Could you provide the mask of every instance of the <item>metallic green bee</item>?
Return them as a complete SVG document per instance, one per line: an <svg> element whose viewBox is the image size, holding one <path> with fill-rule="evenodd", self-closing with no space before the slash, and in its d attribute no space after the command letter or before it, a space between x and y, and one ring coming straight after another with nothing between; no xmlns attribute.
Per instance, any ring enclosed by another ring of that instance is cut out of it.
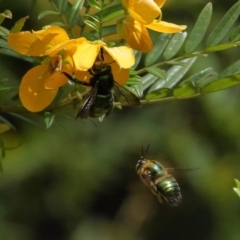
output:
<svg viewBox="0 0 240 240"><path fill-rule="evenodd" d="M94 64L92 68L88 71L92 76L89 83L88 83L74 79L70 75L65 72L62 73L68 78L74 82L79 83L83 85L92 87L90 94L84 103L81 109L77 112L76 118L80 118L82 119L91 117L92 118L98 118L104 115L108 115L111 111L113 107L114 97L124 106L141 106L139 98L133 94L117 83L114 79L112 72L111 66L107 64L103 63L103 58L100 64Z"/></svg>
<svg viewBox="0 0 240 240"><path fill-rule="evenodd" d="M145 158L145 156L148 150L149 146L149 144L146 151L144 155L143 148L142 149L142 155L140 159L138 161L136 165L136 170L141 179L151 190L157 197L159 201L159 202L163 203L163 199L171 206L177 206L181 203L182 199L181 193L179 185L176 180L169 172L175 170L172 168L166 168L161 164L157 161L153 160L149 160Z"/></svg>

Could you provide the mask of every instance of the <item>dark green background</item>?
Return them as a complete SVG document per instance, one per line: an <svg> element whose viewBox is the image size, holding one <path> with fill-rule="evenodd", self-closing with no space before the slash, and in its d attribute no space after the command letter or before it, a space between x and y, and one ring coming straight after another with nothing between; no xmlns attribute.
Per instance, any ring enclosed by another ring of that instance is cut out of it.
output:
<svg viewBox="0 0 240 240"><path fill-rule="evenodd" d="M7 133L2 135L7 147L21 142L20 148L8 152L2 164L4 170L0 177L0 240L9 240L127 240L238 240L240 236L240 200L232 189L235 185L234 178L240 179L239 165L240 161L240 87L211 94L201 98L146 105L138 109L126 108L120 111L115 109L110 116L102 122L87 120L75 120L73 110L70 117L60 113L56 115L56 121L49 130L42 130L21 120L6 115L17 127L17 131ZM181 186L183 201L179 207L175 208L159 204L157 199L141 181L135 171L135 165L141 154L141 146L151 144L147 157L161 161L166 167L184 167L201 168L198 170L186 173L178 173L174 175ZM190 30L207 1L203 0L183 1L169 0L163 9L163 20L180 24L186 24ZM5 20L4 26L9 27L19 18L29 14L31 17L24 29L39 29L48 19L36 22L36 15L40 10L30 10L30 1L19 1L6 0L0 2L1 9L8 8L13 11L14 20ZM211 65L216 71L225 67L239 58L240 52L238 48L198 60L189 74ZM30 66L1 55L0 78L7 77L18 82ZM213 17L209 32L223 15L236 1L215 1L213 1ZM37 115L36 120L43 125L43 118ZM43 1L39 1L40 9L44 8ZM16 5L21 6L17 10Z"/></svg>

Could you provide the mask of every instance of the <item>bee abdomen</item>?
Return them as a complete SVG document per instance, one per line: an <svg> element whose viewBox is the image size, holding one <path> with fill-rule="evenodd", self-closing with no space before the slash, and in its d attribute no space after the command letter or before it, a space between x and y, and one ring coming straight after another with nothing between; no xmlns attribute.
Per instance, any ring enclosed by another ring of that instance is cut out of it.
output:
<svg viewBox="0 0 240 240"><path fill-rule="evenodd" d="M108 112L112 110L113 106L113 98L112 93L108 93L110 94L102 95L98 95L97 94L95 103L91 106L90 111L90 116L94 118L100 117L104 114L108 114Z"/></svg>
<svg viewBox="0 0 240 240"><path fill-rule="evenodd" d="M167 175L167 176L163 178L159 178L155 179L155 185L157 190L162 197L164 197L168 204L172 206L178 206L181 202L182 199L181 192L179 185L175 179L171 175Z"/></svg>

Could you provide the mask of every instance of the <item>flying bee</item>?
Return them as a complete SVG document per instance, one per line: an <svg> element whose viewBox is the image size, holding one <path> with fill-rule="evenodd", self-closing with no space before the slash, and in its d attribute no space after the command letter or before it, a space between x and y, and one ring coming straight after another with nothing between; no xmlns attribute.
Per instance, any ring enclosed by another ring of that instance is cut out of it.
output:
<svg viewBox="0 0 240 240"><path fill-rule="evenodd" d="M136 165L136 170L141 179L151 190L157 197L160 203L162 203L163 199L171 206L177 206L181 203L182 199L181 192L178 182L176 180L169 172L175 170L172 168L166 168L161 164L157 161L153 160L148 160L145 156L148 150L149 146L149 144L144 155L143 147L142 150L142 155L140 159L138 161Z"/></svg>
<svg viewBox="0 0 240 240"><path fill-rule="evenodd" d="M68 73L64 72L62 73L72 81L83 85L92 87L90 94L87 98L82 107L77 113L76 118L80 118L82 119L91 117L92 118L98 118L104 115L108 115L112 111L113 107L114 97L124 106L141 106L139 98L119 84L115 81L113 76L111 67L109 64L103 63L104 59L103 58L103 54L102 52L100 60L100 64L94 64L92 68L88 71L92 76L89 82L90 83L74 79Z"/></svg>

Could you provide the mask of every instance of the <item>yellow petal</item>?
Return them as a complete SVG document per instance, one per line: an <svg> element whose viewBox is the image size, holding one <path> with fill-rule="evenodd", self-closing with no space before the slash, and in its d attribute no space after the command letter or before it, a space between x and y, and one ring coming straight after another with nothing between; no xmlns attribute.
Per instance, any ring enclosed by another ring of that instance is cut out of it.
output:
<svg viewBox="0 0 240 240"><path fill-rule="evenodd" d="M112 73L115 81L117 82L122 86L124 86L126 83L129 77L129 74L130 70L128 69L124 69L119 67L119 65L115 62L111 64Z"/></svg>
<svg viewBox="0 0 240 240"><path fill-rule="evenodd" d="M21 32L19 33L10 33L8 36L8 43L11 48L16 51L24 55L37 56L42 56L44 53L46 49L46 45L30 32Z"/></svg>
<svg viewBox="0 0 240 240"><path fill-rule="evenodd" d="M92 67L100 50L100 48L102 44L99 40L99 42L92 42L86 41L81 44L79 44L77 45L77 49L74 55L73 54L73 59L75 64L76 70L85 71L86 71Z"/></svg>
<svg viewBox="0 0 240 240"><path fill-rule="evenodd" d="M155 31L165 33L175 33L180 32L186 29L188 27L185 25L177 25L175 24L162 21L158 22L159 21L155 20L150 24L145 26L148 28Z"/></svg>
<svg viewBox="0 0 240 240"><path fill-rule="evenodd" d="M161 7L165 4L166 0L154 0L154 1L160 9L161 8L163 8Z"/></svg>
<svg viewBox="0 0 240 240"><path fill-rule="evenodd" d="M72 39L61 43L56 45L48 50L46 51L46 55L48 55L52 57L61 52L66 52L67 55L71 55L72 56L75 52L79 44L81 44L87 41L85 38L80 38L78 39Z"/></svg>
<svg viewBox="0 0 240 240"><path fill-rule="evenodd" d="M20 85L19 91L19 95L23 105L27 109L32 112L37 112L42 110L48 106L52 102L56 95L58 91L58 89L47 89L44 87L45 81L49 76L48 74L44 74L48 71L48 65L41 65L36 67L35 67L28 71L24 76Z"/></svg>
<svg viewBox="0 0 240 240"><path fill-rule="evenodd" d="M103 47L111 56L118 64L121 68L129 68L134 65L135 61L135 56L133 51L132 48L126 46L114 47L109 47L103 46Z"/></svg>
<svg viewBox="0 0 240 240"><path fill-rule="evenodd" d="M44 42L45 42L46 45L50 46L54 46L58 44L62 43L69 40L69 38L65 30L62 28L58 26L52 26L43 30L37 31L33 31L33 35L34 35L40 40ZM53 38L48 36L52 34L53 32L55 35Z"/></svg>
<svg viewBox="0 0 240 240"><path fill-rule="evenodd" d="M72 60L70 56L67 56L66 58L62 60L61 68L55 68L55 69L52 74L50 74L48 78L45 81L44 87L48 89L51 89L58 88L66 84L68 81L67 77L61 72L65 72L69 74L70 75L72 75L73 71L73 64ZM51 73L53 71L48 71ZM48 63L51 64L51 61ZM53 57L52 59L54 59ZM51 68L49 69L51 70Z"/></svg>
<svg viewBox="0 0 240 240"><path fill-rule="evenodd" d="M70 75L72 75L73 71L73 64L72 60L70 56L67 56L62 62L61 69L57 69L51 74L49 76L45 81L44 87L48 89L51 89L58 88L66 84L68 81L67 77L63 74L62 73L62 72L66 72Z"/></svg>
<svg viewBox="0 0 240 240"><path fill-rule="evenodd" d="M147 24L151 23L154 19L158 17L160 13L160 10L157 4L152 0L122 0L122 3L123 5L128 11L131 16L140 23L143 24Z"/></svg>
<svg viewBox="0 0 240 240"><path fill-rule="evenodd" d="M147 52L151 51L152 47L152 42L147 30L145 26L136 21L132 18L131 17L127 17L122 21L123 22L118 24L118 29L117 29L120 36L126 40L130 46L131 47L136 50L143 52Z"/></svg>
<svg viewBox="0 0 240 240"><path fill-rule="evenodd" d="M61 73L63 72L56 72L54 73L48 77L45 81L44 87L47 89L55 89L60 87L66 84L68 81L67 77L63 74ZM68 73L70 72L65 71Z"/></svg>
<svg viewBox="0 0 240 240"><path fill-rule="evenodd" d="M113 74L114 81L118 82L120 85L124 86L126 83L129 77L129 74L130 70L128 69L121 68L116 61L113 60L112 56L106 53L104 53L104 64L110 65L112 74Z"/></svg>
<svg viewBox="0 0 240 240"><path fill-rule="evenodd" d="M59 41L65 41L69 38L68 37L65 31L59 27L55 26L44 30L37 31L33 33L29 31L22 32L16 33L10 33L8 36L8 43L11 48L20 53L24 55L37 56L41 56L46 55L46 51L48 50L51 45L55 44Z"/></svg>

